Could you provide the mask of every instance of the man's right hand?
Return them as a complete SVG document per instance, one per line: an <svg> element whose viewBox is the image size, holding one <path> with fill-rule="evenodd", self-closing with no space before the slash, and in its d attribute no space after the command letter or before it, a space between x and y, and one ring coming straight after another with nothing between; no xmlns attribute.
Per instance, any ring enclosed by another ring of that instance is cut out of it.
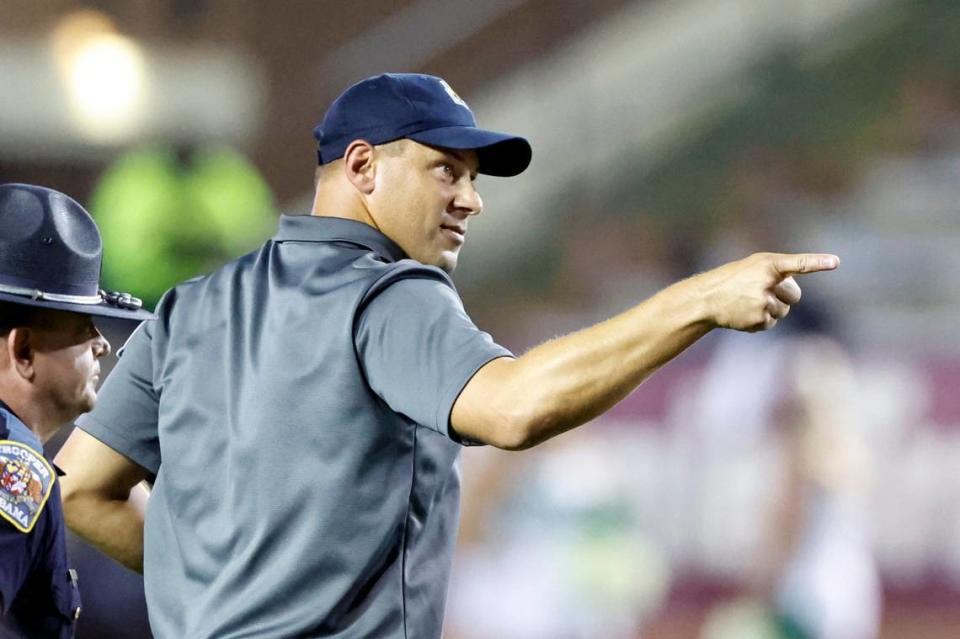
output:
<svg viewBox="0 0 960 639"><path fill-rule="evenodd" d="M729 263L693 278L706 306L705 316L714 326L752 332L770 329L789 312L791 306L800 300L801 290L792 276L836 269L839 264L839 257L829 254L792 254L758 253L741 260Z"/></svg>
<svg viewBox="0 0 960 639"><path fill-rule="evenodd" d="M528 448L565 431L585 423L609 409L655 371L716 326L752 331L770 329L800 298L801 290L792 276L837 268L840 259L830 254L805 254L791 255L762 253L725 265L670 286L631 309L598 324L541 344L516 359L498 358L484 365L467 383L451 410L450 426L463 438L513 450Z"/></svg>

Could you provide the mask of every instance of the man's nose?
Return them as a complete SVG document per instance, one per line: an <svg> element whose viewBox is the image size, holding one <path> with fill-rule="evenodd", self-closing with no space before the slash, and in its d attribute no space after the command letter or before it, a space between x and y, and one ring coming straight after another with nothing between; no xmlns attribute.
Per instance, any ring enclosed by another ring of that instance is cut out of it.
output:
<svg viewBox="0 0 960 639"><path fill-rule="evenodd" d="M482 199L472 180L464 179L462 188L458 189L455 205L457 209L468 215L478 215L482 212L483 204Z"/></svg>
<svg viewBox="0 0 960 639"><path fill-rule="evenodd" d="M94 329L96 334L93 343L93 353L97 359L104 357L110 354L111 350L111 346L109 342L98 329Z"/></svg>

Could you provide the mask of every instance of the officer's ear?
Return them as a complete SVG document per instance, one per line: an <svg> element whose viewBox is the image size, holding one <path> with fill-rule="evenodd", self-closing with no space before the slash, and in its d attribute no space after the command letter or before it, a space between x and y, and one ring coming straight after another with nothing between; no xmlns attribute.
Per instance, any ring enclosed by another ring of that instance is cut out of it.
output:
<svg viewBox="0 0 960 639"><path fill-rule="evenodd" d="M37 333L28 327L14 327L4 338L4 348L7 358L12 366L22 378L28 381L32 381L35 375L35 369L34 362L36 350L34 344Z"/></svg>
<svg viewBox="0 0 960 639"><path fill-rule="evenodd" d="M373 145L364 140L355 140L349 144L343 156L345 176L357 190L366 195L370 195L373 191L375 184L376 166L375 162L376 152Z"/></svg>

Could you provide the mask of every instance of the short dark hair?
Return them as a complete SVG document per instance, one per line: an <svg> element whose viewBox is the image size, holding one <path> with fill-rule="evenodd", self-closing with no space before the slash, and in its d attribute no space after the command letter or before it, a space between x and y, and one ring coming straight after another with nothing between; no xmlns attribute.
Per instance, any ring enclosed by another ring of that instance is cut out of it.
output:
<svg viewBox="0 0 960 639"><path fill-rule="evenodd" d="M0 336L7 335L13 328L31 326L34 322L39 310L37 307L19 304L10 302L0 301Z"/></svg>
<svg viewBox="0 0 960 639"><path fill-rule="evenodd" d="M411 140L407 138L402 138L375 146L379 149L386 155L393 157L403 156L410 147ZM314 189L318 186L323 178L328 174L335 172L337 169L330 168L335 166L336 159L334 161L317 166L314 175Z"/></svg>

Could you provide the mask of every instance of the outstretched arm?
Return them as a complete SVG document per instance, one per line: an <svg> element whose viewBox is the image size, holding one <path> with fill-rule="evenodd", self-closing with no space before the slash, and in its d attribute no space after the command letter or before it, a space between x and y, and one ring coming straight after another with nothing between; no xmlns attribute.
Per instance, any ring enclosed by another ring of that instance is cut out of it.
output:
<svg viewBox="0 0 960 639"><path fill-rule="evenodd" d="M75 428L54 461L67 474L59 479L66 523L78 535L109 556L132 570L143 573L143 523L148 491L142 483L148 476L148 471L82 430Z"/></svg>
<svg viewBox="0 0 960 639"><path fill-rule="evenodd" d="M800 298L800 290L792 275L836 269L839 262L837 256L818 254L791 255L760 253L676 283L637 306L602 323L542 344L516 359L503 358L492 361L479 370L462 391L451 412L451 426L459 435L506 449L525 449L584 423L605 412L637 387L642 381L715 327L752 331L771 329Z"/></svg>

